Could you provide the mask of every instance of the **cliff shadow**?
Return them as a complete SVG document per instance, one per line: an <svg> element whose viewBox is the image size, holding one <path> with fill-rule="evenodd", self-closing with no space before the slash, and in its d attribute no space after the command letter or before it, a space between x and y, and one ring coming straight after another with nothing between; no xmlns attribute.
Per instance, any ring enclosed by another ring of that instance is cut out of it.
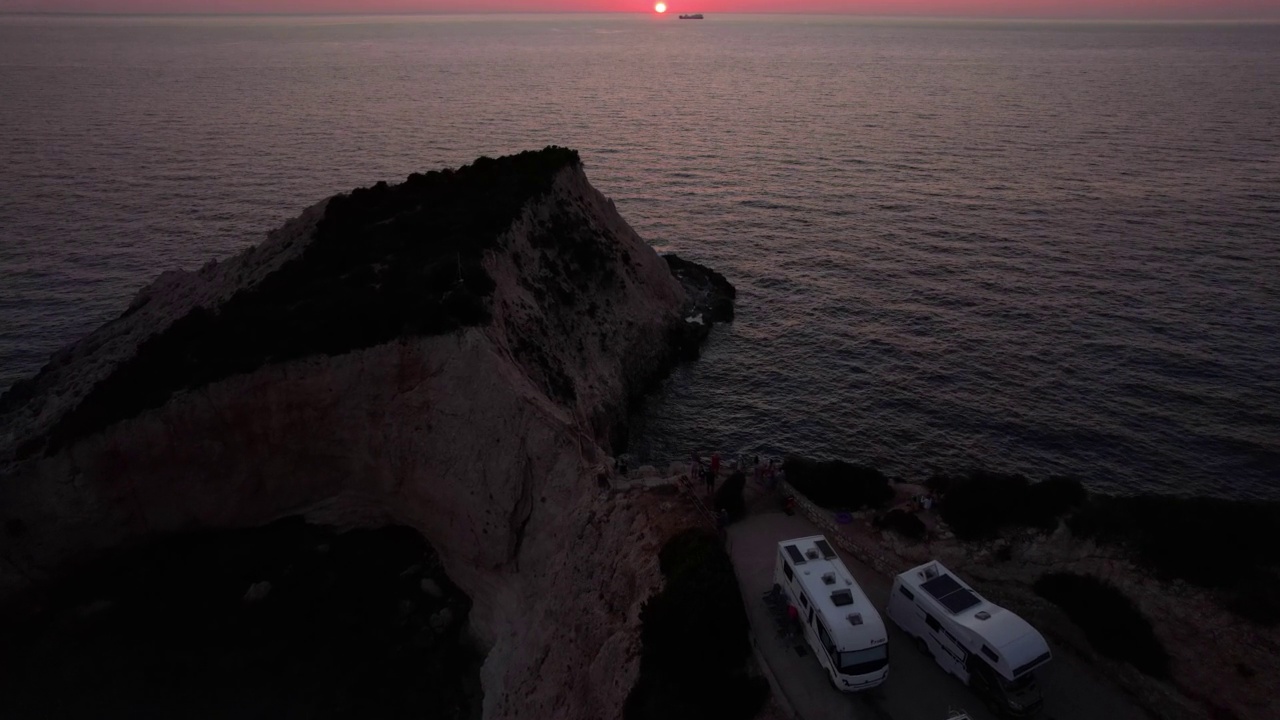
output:
<svg viewBox="0 0 1280 720"><path fill-rule="evenodd" d="M411 528L395 527L339 533L289 518L257 529L210 532L158 540L143 546L115 551L39 594L16 599L0 629L0 716L7 718L173 717L202 718L287 717L431 717L463 720L480 717L479 656L465 635L471 602L445 576L431 547Z"/></svg>

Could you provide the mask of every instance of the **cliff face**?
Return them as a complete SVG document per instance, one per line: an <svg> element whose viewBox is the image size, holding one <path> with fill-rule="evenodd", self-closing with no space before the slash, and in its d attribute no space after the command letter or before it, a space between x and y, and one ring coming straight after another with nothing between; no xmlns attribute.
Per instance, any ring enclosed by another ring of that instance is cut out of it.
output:
<svg viewBox="0 0 1280 720"><path fill-rule="evenodd" d="M449 575L473 599L472 628L488 653L482 673L486 717L616 717L636 675L637 608L659 580L645 517L619 512L596 484L606 467L608 439L624 419L628 400L673 362L690 299L666 265L588 182L575 152L550 148L356 192L313 207L256 248L195 273L167 273L140 294L127 313L57 356L38 377L13 389L0 403L4 463L0 487L0 599L30 588L103 549L193 528L251 527L291 514L343 527L401 524L417 528L437 550Z"/></svg>

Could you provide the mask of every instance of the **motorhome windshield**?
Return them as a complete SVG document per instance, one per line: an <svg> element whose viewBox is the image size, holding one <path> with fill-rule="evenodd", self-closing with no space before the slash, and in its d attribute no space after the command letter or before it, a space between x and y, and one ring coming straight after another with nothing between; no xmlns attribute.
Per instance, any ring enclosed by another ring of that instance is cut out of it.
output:
<svg viewBox="0 0 1280 720"><path fill-rule="evenodd" d="M1017 692L1025 689L1031 686L1034 681L1034 675L1028 674L1011 681L997 675L1001 685L1007 692Z"/></svg>
<svg viewBox="0 0 1280 720"><path fill-rule="evenodd" d="M886 644L864 650L851 652L840 652L838 659L840 673L851 675L860 675L878 671L888 664L888 650Z"/></svg>

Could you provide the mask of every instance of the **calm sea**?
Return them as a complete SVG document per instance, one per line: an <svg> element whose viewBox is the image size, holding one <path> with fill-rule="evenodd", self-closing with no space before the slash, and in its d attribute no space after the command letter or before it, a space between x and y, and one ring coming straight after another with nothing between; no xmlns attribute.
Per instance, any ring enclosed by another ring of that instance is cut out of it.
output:
<svg viewBox="0 0 1280 720"><path fill-rule="evenodd" d="M594 182L650 242L721 269L740 290L738 320L715 336L702 362L680 368L647 407L631 444L638 461L684 457L693 446L751 453L799 452L878 464L905 479L976 464L1043 477L1074 474L1098 489L1280 498L1280 25L1100 24L892 21L776 16L713 16L701 23L637 16L286 18L69 18L0 16L0 389L38 369L51 352L120 312L136 289L166 268L192 268L235 252L320 198L374 181L550 144L579 148Z"/></svg>

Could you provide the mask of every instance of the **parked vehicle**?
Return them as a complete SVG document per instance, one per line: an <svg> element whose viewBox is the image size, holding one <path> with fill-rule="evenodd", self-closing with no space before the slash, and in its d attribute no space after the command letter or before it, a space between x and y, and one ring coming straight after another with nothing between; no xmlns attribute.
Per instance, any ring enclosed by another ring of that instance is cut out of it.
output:
<svg viewBox="0 0 1280 720"><path fill-rule="evenodd" d="M889 617L946 670L968 685L996 712L1013 717L1029 717L1035 715L1044 703L1033 672L1051 659L1051 652L1043 636L1019 616L985 599L937 561L930 561L895 577L887 610Z"/></svg>
<svg viewBox="0 0 1280 720"><path fill-rule="evenodd" d="M796 609L795 618L802 628L805 639L835 687L845 693L869 689L882 684L888 676L888 652L886 628L879 614L826 539L820 535L779 542L775 570L775 585Z"/></svg>

